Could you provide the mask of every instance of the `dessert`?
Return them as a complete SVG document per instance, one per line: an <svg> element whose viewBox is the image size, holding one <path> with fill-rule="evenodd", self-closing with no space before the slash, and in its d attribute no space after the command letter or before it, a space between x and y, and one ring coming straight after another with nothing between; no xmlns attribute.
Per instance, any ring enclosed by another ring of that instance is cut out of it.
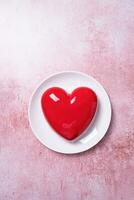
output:
<svg viewBox="0 0 134 200"><path fill-rule="evenodd" d="M67 93L64 89L57 87L53 87L48 89L43 93L41 100L41 105L43 113L45 117L50 125L59 135L68 140L73 140L82 134L86 128L90 125L95 115L97 107L97 97L94 91L91 89L87 87L80 87L75 89L71 94Z"/></svg>

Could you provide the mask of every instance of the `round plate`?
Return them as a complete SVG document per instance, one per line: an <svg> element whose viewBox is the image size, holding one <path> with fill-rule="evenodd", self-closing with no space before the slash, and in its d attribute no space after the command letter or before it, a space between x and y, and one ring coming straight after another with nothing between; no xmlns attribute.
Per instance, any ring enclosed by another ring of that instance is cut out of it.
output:
<svg viewBox="0 0 134 200"><path fill-rule="evenodd" d="M110 100L106 92L100 83L90 76L87 75L80 72L69 71L60 73L51 76L46 79L37 87L32 96L30 101L28 115L29 113L29 118L30 124L34 134L38 139L42 143L50 149L57 152L69 154L79 153L85 151L89 149L95 145L103 138L107 131L110 124L111 118L111 107ZM94 120L90 127L86 131L78 140L71 142L66 140L57 134L50 126L44 116L41 107L41 97L45 90L49 88L56 86L60 87L71 93L76 87L86 86L94 90L97 95L98 99L98 107L96 115Z"/></svg>

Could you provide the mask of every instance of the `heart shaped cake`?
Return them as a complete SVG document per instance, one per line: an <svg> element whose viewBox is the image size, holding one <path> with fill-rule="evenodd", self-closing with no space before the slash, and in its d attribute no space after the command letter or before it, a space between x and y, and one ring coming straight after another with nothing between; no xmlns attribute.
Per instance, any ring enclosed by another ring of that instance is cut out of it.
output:
<svg viewBox="0 0 134 200"><path fill-rule="evenodd" d="M69 94L64 90L61 88L57 87L53 87L48 89L43 93L41 100L41 106L45 117L52 128L61 136L68 140L72 140L76 138L82 134L85 129L89 126L93 119L95 115L97 107L97 97L94 91L91 89L87 87L81 87L77 88L70 94Z"/></svg>

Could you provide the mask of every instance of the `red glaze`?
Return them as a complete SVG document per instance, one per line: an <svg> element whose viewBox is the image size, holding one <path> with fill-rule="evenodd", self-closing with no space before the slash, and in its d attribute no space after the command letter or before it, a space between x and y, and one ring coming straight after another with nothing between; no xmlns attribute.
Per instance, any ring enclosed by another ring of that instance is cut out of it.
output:
<svg viewBox="0 0 134 200"><path fill-rule="evenodd" d="M44 92L42 96L41 101L42 108L44 115L51 126L58 134L65 138L69 140L72 140L79 136L88 126L91 122L95 114L97 106L97 97L94 91L93 92L90 88L84 87L80 87L76 89L71 93L73 94L68 94L67 92L62 89L57 87L53 87Z"/></svg>

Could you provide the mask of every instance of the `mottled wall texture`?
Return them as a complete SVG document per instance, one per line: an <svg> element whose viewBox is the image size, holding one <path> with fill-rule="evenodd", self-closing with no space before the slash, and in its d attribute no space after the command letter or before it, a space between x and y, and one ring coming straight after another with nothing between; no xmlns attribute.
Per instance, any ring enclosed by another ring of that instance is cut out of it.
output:
<svg viewBox="0 0 134 200"><path fill-rule="evenodd" d="M134 200L134 0L128 0L36 0L0 0L0 200ZM103 84L111 98L113 110L113 116L110 128L106 136L100 143L90 150L81 154L68 156L56 153L48 149L39 142L34 136L29 125L27 111L29 98L33 90L38 83L52 73L63 71L64 70L76 70L84 72L94 77Z"/></svg>

